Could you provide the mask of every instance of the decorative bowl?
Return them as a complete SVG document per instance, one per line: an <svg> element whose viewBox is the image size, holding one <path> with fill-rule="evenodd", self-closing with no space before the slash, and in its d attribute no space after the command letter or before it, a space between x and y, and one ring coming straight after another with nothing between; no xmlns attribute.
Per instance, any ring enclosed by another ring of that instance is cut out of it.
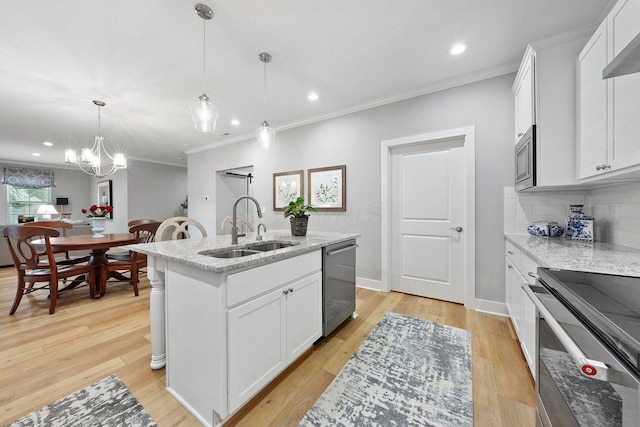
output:
<svg viewBox="0 0 640 427"><path fill-rule="evenodd" d="M540 222L535 222L529 225L527 230L529 234L534 236L549 237L557 237L561 236L564 232L564 227L555 222L538 221Z"/></svg>

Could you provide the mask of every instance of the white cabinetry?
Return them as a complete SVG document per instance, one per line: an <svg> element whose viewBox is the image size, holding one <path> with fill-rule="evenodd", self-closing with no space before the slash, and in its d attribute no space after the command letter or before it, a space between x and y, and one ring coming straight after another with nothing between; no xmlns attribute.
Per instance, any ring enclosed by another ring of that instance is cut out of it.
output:
<svg viewBox="0 0 640 427"><path fill-rule="evenodd" d="M536 126L535 150L536 162L536 187L548 187L572 185L577 183L575 165L570 159L574 159L576 154L576 58L592 33L587 31L579 31L536 42L528 46L512 89L515 97L515 135L516 143L532 124Z"/></svg>
<svg viewBox="0 0 640 427"><path fill-rule="evenodd" d="M624 178L625 173L640 176L640 145L638 141L640 105L637 100L640 95L640 73L625 75L608 79L602 79L602 72L605 67L640 31L640 0L619 0L578 57L578 137L578 178L587 180Z"/></svg>
<svg viewBox="0 0 640 427"><path fill-rule="evenodd" d="M322 335L322 292L321 253L316 251L233 273L215 273L169 261L166 268L167 389L205 425L218 425L267 384L303 353Z"/></svg>
<svg viewBox="0 0 640 427"><path fill-rule="evenodd" d="M524 57L514 84L513 91L515 98L515 141L515 145L535 122L534 93L534 65L535 55L532 50L528 49Z"/></svg>
<svg viewBox="0 0 640 427"><path fill-rule="evenodd" d="M533 303L522 289L523 285L535 283L535 276L537 267L536 263L525 255L510 242L506 240L506 298L507 310L521 345L523 353L534 378L536 374L537 352L536 309Z"/></svg>
<svg viewBox="0 0 640 427"><path fill-rule="evenodd" d="M308 349L321 334L321 307L318 303L321 299L322 274L318 272L302 279L285 285L265 295L249 300L228 311L229 412L233 412L269 382L290 363Z"/></svg>

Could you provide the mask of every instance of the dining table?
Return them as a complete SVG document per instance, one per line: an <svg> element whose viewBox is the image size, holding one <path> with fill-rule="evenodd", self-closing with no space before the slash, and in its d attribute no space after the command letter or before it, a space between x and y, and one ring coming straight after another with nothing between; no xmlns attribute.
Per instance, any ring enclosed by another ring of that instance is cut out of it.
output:
<svg viewBox="0 0 640 427"><path fill-rule="evenodd" d="M57 251L88 250L90 257L88 263L94 266L95 287L91 294L96 298L100 298L100 289L102 289L101 276L101 272L102 266L108 263L106 254L108 250L115 247L138 243L138 241L135 233L105 233L102 237L94 238L92 234L87 234L68 236L63 236L50 238L50 244L53 251ZM60 291L65 290L78 286L84 280L75 280ZM37 246L44 246L44 240L34 240L32 243Z"/></svg>

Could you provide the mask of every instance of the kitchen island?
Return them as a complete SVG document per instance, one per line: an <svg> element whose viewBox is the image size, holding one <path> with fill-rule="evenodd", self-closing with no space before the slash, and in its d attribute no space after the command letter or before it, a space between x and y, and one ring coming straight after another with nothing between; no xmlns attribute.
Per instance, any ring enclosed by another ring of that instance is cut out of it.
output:
<svg viewBox="0 0 640 427"><path fill-rule="evenodd" d="M152 354L151 369L167 368L167 389L205 425L219 425L231 415L308 349L322 334L322 274L321 247L357 238L359 234L309 232L305 237L292 237L289 230L277 230L263 235L264 242L279 242L289 246L233 258L221 258L210 256L231 249L242 250L257 242L255 232L241 238L237 245L231 245L230 235L132 245L127 248L148 255L148 275L152 288L150 299Z"/></svg>

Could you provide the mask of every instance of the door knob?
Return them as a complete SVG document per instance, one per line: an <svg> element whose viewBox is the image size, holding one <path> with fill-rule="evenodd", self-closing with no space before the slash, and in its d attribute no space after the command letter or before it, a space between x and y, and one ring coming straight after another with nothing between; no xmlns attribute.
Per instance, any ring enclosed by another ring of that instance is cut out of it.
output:
<svg viewBox="0 0 640 427"><path fill-rule="evenodd" d="M460 226L458 226L454 228L450 228L450 230L455 230L457 232L462 232L463 228Z"/></svg>

